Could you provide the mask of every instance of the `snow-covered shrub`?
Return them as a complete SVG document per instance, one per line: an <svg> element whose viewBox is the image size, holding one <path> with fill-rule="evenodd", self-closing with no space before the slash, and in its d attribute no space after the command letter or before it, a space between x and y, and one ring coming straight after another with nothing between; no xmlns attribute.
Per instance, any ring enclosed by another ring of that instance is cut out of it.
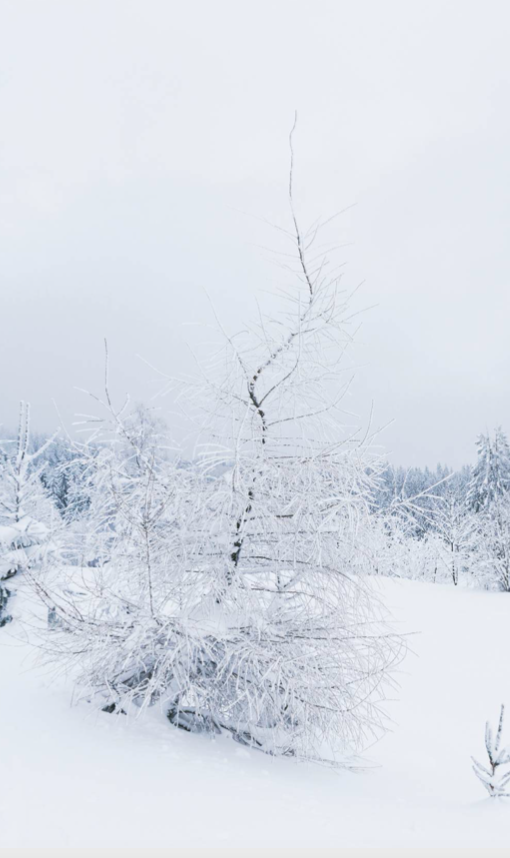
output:
<svg viewBox="0 0 510 858"><path fill-rule="evenodd" d="M0 525L0 580L6 580L23 571L29 569L42 560L48 546L49 530L46 525L26 515L11 525Z"/></svg>
<svg viewBox="0 0 510 858"><path fill-rule="evenodd" d="M502 704L498 727L495 737L488 721L486 725L485 734L485 743L488 759L488 763L484 766L472 757L474 772L492 798L503 797L510 797L510 792L506 791L510 788L510 770L504 771L504 767L510 765L510 748L501 748L501 739L504 717L504 706Z"/></svg>
<svg viewBox="0 0 510 858"><path fill-rule="evenodd" d="M442 477L439 467L436 473L440 478L437 484L425 479L425 488L420 489L420 482L417 478L407 483L404 470L395 472L400 481L392 487L387 474L393 472L386 466L378 482L374 507L375 526L373 530L373 568L375 573L433 582L471 585L475 582L486 584L489 576L496 580L494 554L487 546L495 537L488 524L499 503L504 505L506 495L496 498L483 512L474 513L468 502L466 468L459 472L446 471ZM419 490L414 496L408 492L413 487ZM502 537L506 530L500 526L499 531ZM505 556L505 552L498 551L501 558ZM425 469L424 478L431 476ZM503 518L500 514L498 521L502 524Z"/></svg>
<svg viewBox="0 0 510 858"><path fill-rule="evenodd" d="M443 546L442 540L436 532L430 531L420 537L415 536L413 521L405 514L405 510L401 510L397 513L389 514L379 513L375 515L370 539L372 558L372 574L438 583L443 583L451 579L440 557Z"/></svg>

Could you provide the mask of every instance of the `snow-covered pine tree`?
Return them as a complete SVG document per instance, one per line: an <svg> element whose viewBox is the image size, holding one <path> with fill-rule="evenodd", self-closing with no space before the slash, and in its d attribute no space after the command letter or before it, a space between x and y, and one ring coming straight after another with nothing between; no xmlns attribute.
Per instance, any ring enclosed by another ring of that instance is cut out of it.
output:
<svg viewBox="0 0 510 858"><path fill-rule="evenodd" d="M62 517L67 521L71 521L79 517L86 508L89 502L87 491L86 464L82 458L80 446L72 442L68 436L56 437L52 444L46 448L39 460L44 466L41 473L41 480L46 491ZM45 442L46 438L41 438L39 447Z"/></svg>
<svg viewBox="0 0 510 858"><path fill-rule="evenodd" d="M475 548L473 556L473 566L477 575L489 586L494 583L503 590L510 590L510 448L505 433L499 428L494 431L494 438L482 435L478 440L478 462L473 471L469 487L467 503L474 512Z"/></svg>
<svg viewBox="0 0 510 858"><path fill-rule="evenodd" d="M488 757L488 764L484 766L472 757L474 772L492 798L505 797L510 797L510 770L503 774L499 769L510 764L510 748L501 748L501 740L504 718L504 705L501 706L498 728L495 737L489 722L486 723L485 736L485 746Z"/></svg>
<svg viewBox="0 0 510 858"><path fill-rule="evenodd" d="M476 541L474 559L475 572L483 582L489 587L496 585L499 589L510 592L510 492L495 499L483 512L475 516L476 531L475 529Z"/></svg>
<svg viewBox="0 0 510 858"><path fill-rule="evenodd" d="M53 507L45 492L40 478L44 466L38 467L36 462L54 440L48 439L36 449L31 449L30 428L30 405L21 401L17 439L4 441L1 445L0 478L0 622L9 618L6 612L7 602L10 592L1 582L12 578L19 573L35 567L53 547L50 537Z"/></svg>
<svg viewBox="0 0 510 858"><path fill-rule="evenodd" d="M483 512L498 498L502 497L510 488L510 447L506 436L500 426L494 431L494 437L482 434L477 438L478 458L477 463L473 470L468 490L467 503L475 513Z"/></svg>

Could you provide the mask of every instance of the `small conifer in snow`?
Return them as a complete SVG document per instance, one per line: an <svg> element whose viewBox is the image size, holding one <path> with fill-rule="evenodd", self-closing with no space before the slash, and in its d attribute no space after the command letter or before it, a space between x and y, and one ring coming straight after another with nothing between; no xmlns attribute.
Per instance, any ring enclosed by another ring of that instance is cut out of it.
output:
<svg viewBox="0 0 510 858"><path fill-rule="evenodd" d="M502 704L497 732L495 738L489 722L486 723L485 738L485 744L489 761L486 767L473 758L473 770L491 797L510 797L509 787L510 779L510 770L501 773L500 768L510 764L510 748L500 748L504 716L504 706Z"/></svg>

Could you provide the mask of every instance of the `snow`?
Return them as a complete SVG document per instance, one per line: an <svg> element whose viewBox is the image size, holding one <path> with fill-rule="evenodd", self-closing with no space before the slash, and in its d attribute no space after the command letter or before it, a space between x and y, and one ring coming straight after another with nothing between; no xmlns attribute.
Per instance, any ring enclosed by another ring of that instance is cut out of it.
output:
<svg viewBox="0 0 510 858"><path fill-rule="evenodd" d="M340 772L268 757L241 747L228 738L188 734L171 727L162 713L154 709L139 719L96 712L85 702L72 706L70 686L37 667L17 621L0 630L0 660L2 680L0 723L2 774L0 778L0 847L243 847L505 847L509 842L510 799L489 799L471 769L471 754L483 761L485 720L496 723L501 703L510 702L510 675L506 661L510 645L510 595L415 582L381 579L376 582L394 613L399 630L409 633L410 650L400 674L400 687L387 707L393 720L392 731L368 752L374 767L365 773ZM503 733L503 743L510 744L510 719Z"/></svg>

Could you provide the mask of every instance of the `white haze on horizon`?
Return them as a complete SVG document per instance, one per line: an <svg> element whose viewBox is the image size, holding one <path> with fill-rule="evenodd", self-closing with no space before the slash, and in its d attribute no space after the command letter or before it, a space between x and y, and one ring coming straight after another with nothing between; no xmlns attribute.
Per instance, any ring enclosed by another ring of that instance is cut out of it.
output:
<svg viewBox="0 0 510 858"><path fill-rule="evenodd" d="M380 438L397 463L460 466L475 459L475 435L500 423L510 432L509 320L510 316L510 196L508 179L510 62L508 48L510 8L506 2L303 2L116 2L2 1L0 34L0 230L2 342L2 425L15 425L19 398L31 401L34 427L48 431L58 423L53 398L69 425L75 411L91 410L74 386L100 391L103 377L103 337L109 338L113 390L139 399L151 397L158 384L138 354L166 372L187 371L193 360L184 340L197 341L197 324L212 325L211 302L229 331L256 315L256 295L269 307L271 292L287 281L262 248L279 249L278 238L258 217L288 226L288 135L296 107L300 118L295 139L297 207L304 224L356 203L337 224L349 289L365 281L354 302L357 308L377 306L364 315L354 356L359 365L351 405L366 420L373 399L377 426L395 419Z"/></svg>

